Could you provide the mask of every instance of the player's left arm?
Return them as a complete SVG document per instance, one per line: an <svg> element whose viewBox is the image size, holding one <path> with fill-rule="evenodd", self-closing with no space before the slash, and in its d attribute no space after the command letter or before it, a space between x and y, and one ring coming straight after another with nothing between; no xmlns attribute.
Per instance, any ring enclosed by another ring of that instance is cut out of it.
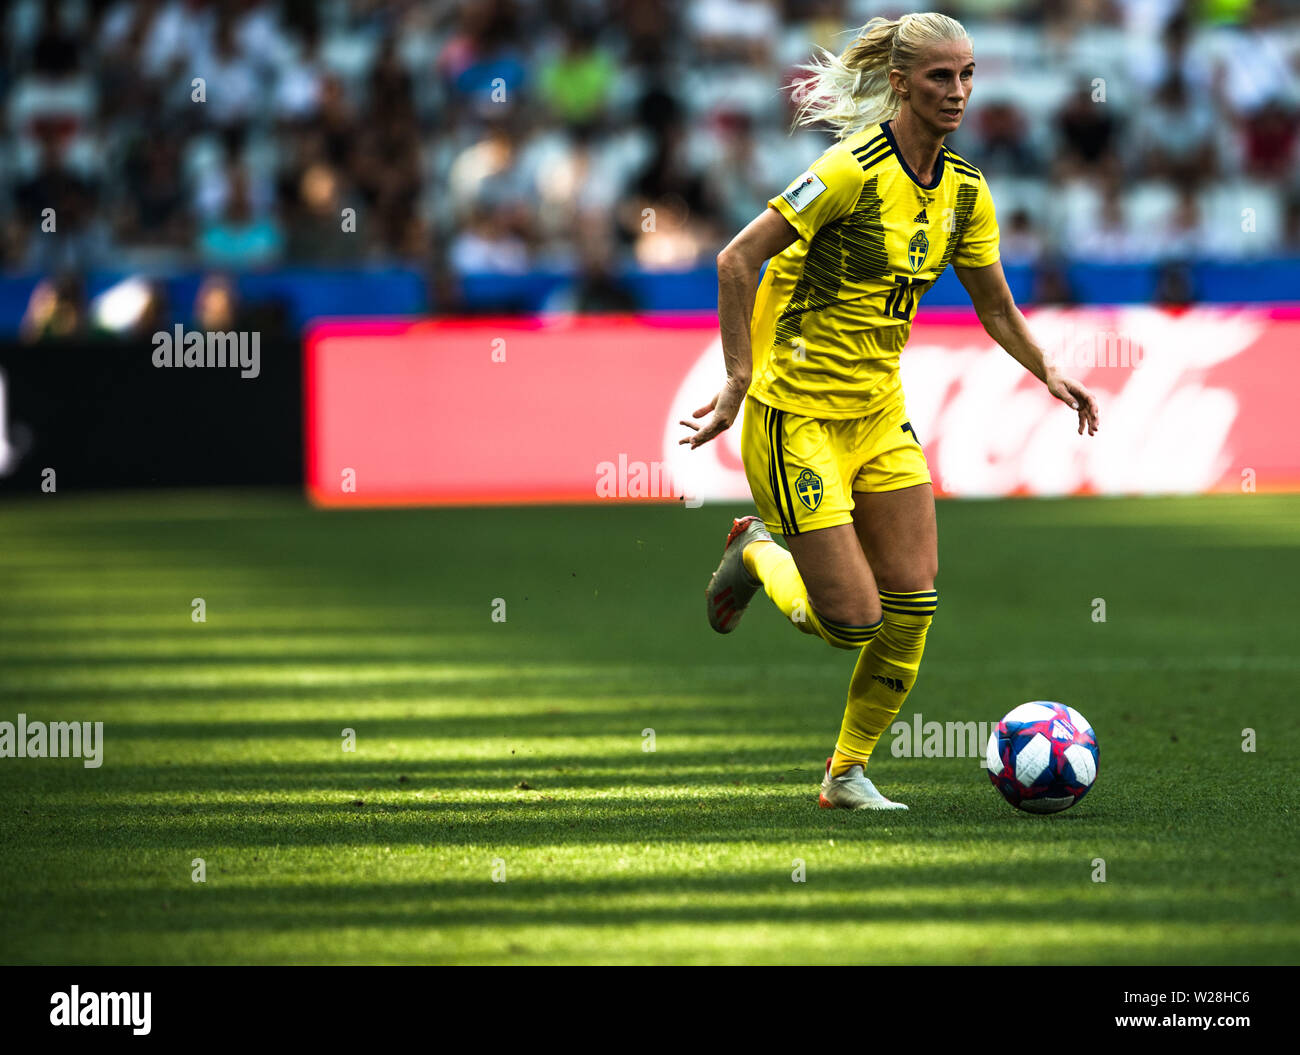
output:
<svg viewBox="0 0 1300 1055"><path fill-rule="evenodd" d="M999 234L993 201L987 183L979 177L976 196L968 222L964 224L952 260L955 271L968 292L984 330L1014 358L1046 385L1050 393L1078 413L1080 436L1086 426L1090 435L1095 434L1099 426L1099 411L1095 397L1080 382L1062 374L1048 362L1042 350L1035 342L1006 282L999 254Z"/></svg>
<svg viewBox="0 0 1300 1055"><path fill-rule="evenodd" d="M1086 425L1089 435L1096 434L1099 426L1099 411L1096 399L1086 387L1076 380L1064 375L1047 361L1043 351L1033 339L1023 315L1017 306L1007 284L1001 262L997 261L982 267L955 267L955 271L968 292L984 330L1014 358L1047 386L1050 393L1078 412L1078 432L1082 435Z"/></svg>

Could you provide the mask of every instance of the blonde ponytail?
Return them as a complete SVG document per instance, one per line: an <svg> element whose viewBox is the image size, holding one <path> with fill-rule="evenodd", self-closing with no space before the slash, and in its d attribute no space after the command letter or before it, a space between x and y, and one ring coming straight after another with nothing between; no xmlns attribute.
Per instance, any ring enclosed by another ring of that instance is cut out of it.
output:
<svg viewBox="0 0 1300 1055"><path fill-rule="evenodd" d="M826 122L840 139L897 115L901 103L889 82L889 71L896 68L910 73L926 47L941 42L970 39L963 26L955 20L939 13L906 14L898 19L872 18L838 57L822 48L812 62L798 67L811 75L792 84L797 100L795 125L808 126Z"/></svg>

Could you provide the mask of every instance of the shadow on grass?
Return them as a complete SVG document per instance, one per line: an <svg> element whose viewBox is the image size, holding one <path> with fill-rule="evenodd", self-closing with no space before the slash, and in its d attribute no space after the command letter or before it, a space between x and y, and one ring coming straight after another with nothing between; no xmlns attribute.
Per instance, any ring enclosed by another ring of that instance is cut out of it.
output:
<svg viewBox="0 0 1300 1055"><path fill-rule="evenodd" d="M148 743L159 740L229 745L282 740L313 741L338 747L342 724L355 728L370 752L380 743L397 742L421 748L431 756L446 750L451 740L475 741L508 740L511 747L536 738L621 738L636 755L641 755L642 729L653 723L663 754L676 753L669 745L694 736L729 736L742 723L763 737L807 735L810 720L825 738L831 714L792 714L789 706L777 701L733 700L729 711L712 704L705 710L693 699L639 697L627 689L605 706L566 705L562 698L543 710L503 713L498 708L521 699L551 700L550 695L487 697L482 701L497 708L494 714L414 714L366 718L366 703L394 702L382 699L358 702L351 710L336 700L329 717L275 721L204 721L196 715L193 720L162 723L104 718L107 744ZM28 720L65 718L65 714L28 713ZM334 762L315 762L315 766L330 766Z"/></svg>
<svg viewBox="0 0 1300 1055"><path fill-rule="evenodd" d="M258 700L272 715L276 703L356 703L360 708L377 696L421 700L436 706L450 697L552 698L561 707L566 700L675 694L689 700L710 696L709 707L731 707L766 695L773 706L798 707L803 701L818 700L840 708L848 674L838 667L813 663L764 666L699 662L668 671L641 660L602 667L579 661L517 657L513 667L481 660L469 651L440 660L427 654L400 655L337 651L333 658L321 661L309 656L237 657L196 653L187 656L74 659L67 657L5 661L10 678L0 669L0 689L12 705L68 703L163 702L174 703ZM88 669L103 668L110 675L116 666L154 667L150 685L119 677L116 683L89 686ZM404 663L426 664L431 670L390 676L348 671L350 666L399 667ZM304 668L300 681L242 673L242 666L282 668L289 675L297 665ZM72 667L81 669L75 682L65 685L30 683L46 670L61 674ZM193 684L195 665L205 668L200 676L217 681L222 667L231 668L228 684ZM331 677L320 681L312 668L324 668Z"/></svg>
<svg viewBox="0 0 1300 1055"><path fill-rule="evenodd" d="M585 880L528 874L517 868L508 882L492 883L487 859L482 881L270 883L239 887L231 885L217 854L209 859L208 884L166 888L137 887L98 889L92 902L76 891L48 891L40 901L45 933L78 929L92 916L97 930L114 929L160 933L193 930L329 930L348 927L443 928L454 927L603 926L815 923L834 927L853 922L916 924L989 922L1008 925L1010 935L1025 922L1026 913L1058 907L1053 883L1021 888L1022 897L962 900L953 890L1003 889L1011 878L1004 867L972 860L949 864L912 864L901 870L869 865L815 865L806 884L791 882L790 862L774 849L770 861L755 861L752 870ZM1254 903L1248 898L1228 900L1215 891L1131 886L1118 896L1089 899L1088 923L1113 925L1190 924L1206 927L1278 921L1277 906ZM1070 916L1056 915L1055 923L1070 924Z"/></svg>
<svg viewBox="0 0 1300 1055"><path fill-rule="evenodd" d="M655 773L653 785L661 790L669 780L681 788L678 796L656 797L625 789L598 795L555 797L540 791L516 791L494 782L502 797L475 799L398 791L395 778L382 790L364 790L358 781L325 796L277 796L267 801L214 801L211 788L193 787L194 801L64 802L37 801L17 806L4 825L11 850L42 853L59 846L77 846L89 852L192 851L201 846L231 848L413 846L442 847L560 847L593 844L772 843L813 840L874 841L884 836L937 843L1016 839L1018 847L1053 844L1068 836L1094 834L1105 821L1087 810L1028 823L991 795L977 797L943 782L892 785L914 805L911 813L855 814L817 808L815 774L804 770L775 774L749 767L745 783L720 778L715 769L676 767L671 774Z"/></svg>

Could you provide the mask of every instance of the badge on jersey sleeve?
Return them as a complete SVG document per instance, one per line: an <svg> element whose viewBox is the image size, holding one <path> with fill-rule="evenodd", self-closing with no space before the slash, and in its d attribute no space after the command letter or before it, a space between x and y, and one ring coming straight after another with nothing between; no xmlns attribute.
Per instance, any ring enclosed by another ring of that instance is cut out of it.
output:
<svg viewBox="0 0 1300 1055"><path fill-rule="evenodd" d="M809 170L799 178L781 195L797 214L827 189L823 181Z"/></svg>

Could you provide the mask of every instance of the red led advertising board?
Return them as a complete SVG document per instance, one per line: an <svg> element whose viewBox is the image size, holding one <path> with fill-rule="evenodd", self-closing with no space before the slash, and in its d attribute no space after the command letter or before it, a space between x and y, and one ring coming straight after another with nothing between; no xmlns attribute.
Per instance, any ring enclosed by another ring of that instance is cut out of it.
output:
<svg viewBox="0 0 1300 1055"><path fill-rule="evenodd" d="M309 330L306 345L306 481L312 501L327 506L547 502L745 500L749 495L739 455L739 426L694 452L676 442L686 432L677 422L713 397L724 374L715 316L669 316L441 319L415 322L320 322ZM921 313L901 364L910 421L926 449L937 493L957 496L1179 493L1300 488L1300 451L1291 396L1300 377L1300 310L1197 308L1176 313L1140 307L1087 310L1043 309L1029 314L1030 327L1052 362L1096 391L1102 406L1102 429L1096 437L1077 436L1074 415L992 341L969 312Z"/></svg>

